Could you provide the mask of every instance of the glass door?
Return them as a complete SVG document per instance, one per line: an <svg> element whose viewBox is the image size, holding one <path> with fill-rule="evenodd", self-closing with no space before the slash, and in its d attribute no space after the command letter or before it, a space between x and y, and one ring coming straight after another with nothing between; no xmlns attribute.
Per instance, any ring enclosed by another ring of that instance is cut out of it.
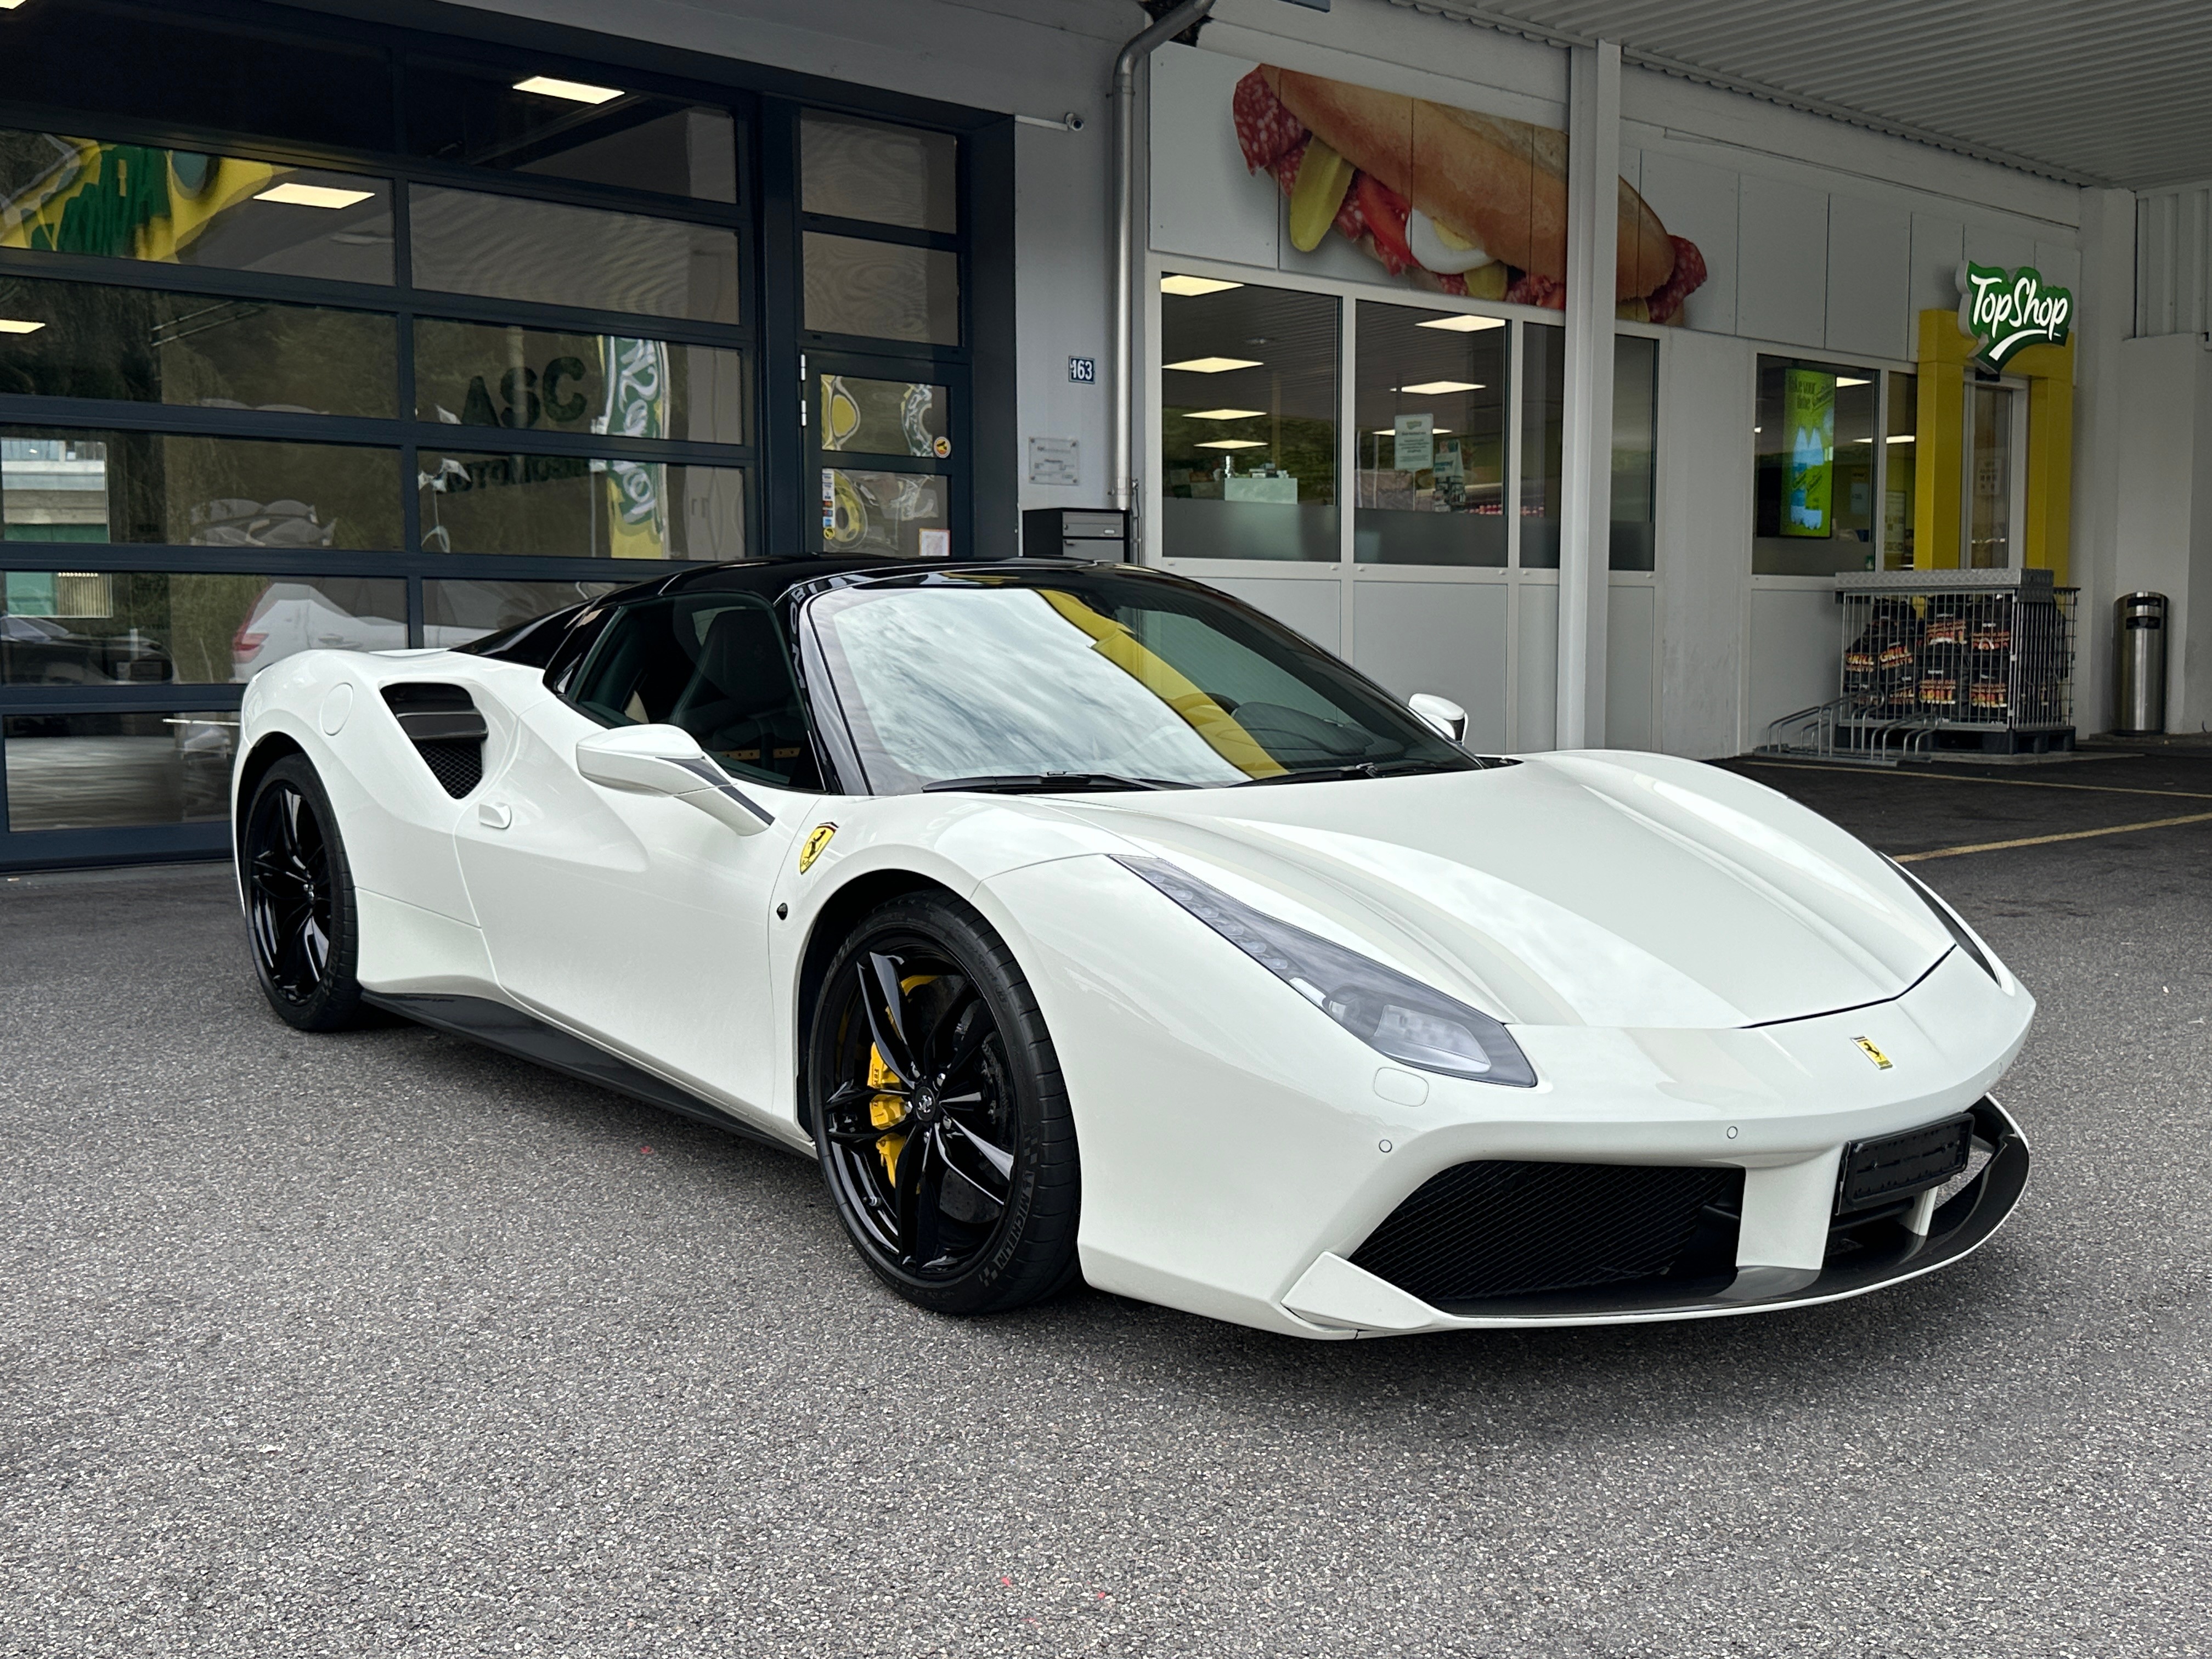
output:
<svg viewBox="0 0 2212 1659"><path fill-rule="evenodd" d="M2027 390L2021 382L1976 380L1967 387L1966 423L1962 568L2010 568L2021 562L2019 539L2025 525Z"/></svg>
<svg viewBox="0 0 2212 1659"><path fill-rule="evenodd" d="M958 492L957 418L965 416L966 369L951 364L926 369L926 378L914 378L918 366L908 361L810 351L803 360L806 379L806 419L812 463L809 483L819 491L821 550L831 554L873 553L910 558L945 558L967 540L966 505Z"/></svg>

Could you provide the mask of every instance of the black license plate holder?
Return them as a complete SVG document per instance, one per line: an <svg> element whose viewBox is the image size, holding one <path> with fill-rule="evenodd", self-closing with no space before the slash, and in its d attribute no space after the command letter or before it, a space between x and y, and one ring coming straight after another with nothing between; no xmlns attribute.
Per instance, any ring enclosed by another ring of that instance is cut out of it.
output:
<svg viewBox="0 0 2212 1659"><path fill-rule="evenodd" d="M1967 1167L1972 1152L1973 1118L1965 1112L1906 1132L1850 1143L1844 1148L1836 1212L1845 1215L1874 1208L1943 1184Z"/></svg>

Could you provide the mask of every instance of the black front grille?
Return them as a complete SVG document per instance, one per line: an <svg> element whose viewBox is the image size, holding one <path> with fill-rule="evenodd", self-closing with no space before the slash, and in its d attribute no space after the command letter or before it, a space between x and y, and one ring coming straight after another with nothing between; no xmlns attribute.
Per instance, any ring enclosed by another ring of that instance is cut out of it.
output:
<svg viewBox="0 0 2212 1659"><path fill-rule="evenodd" d="M1663 1286L1732 1275L1745 1179L1741 1169L1669 1167L1487 1161L1457 1165L1431 1178L1378 1226L1352 1257L1354 1263L1435 1306L1602 1287Z"/></svg>
<svg viewBox="0 0 2212 1659"><path fill-rule="evenodd" d="M428 740L416 743L416 750L447 793L457 800L465 796L481 782L483 774L482 743L476 740Z"/></svg>

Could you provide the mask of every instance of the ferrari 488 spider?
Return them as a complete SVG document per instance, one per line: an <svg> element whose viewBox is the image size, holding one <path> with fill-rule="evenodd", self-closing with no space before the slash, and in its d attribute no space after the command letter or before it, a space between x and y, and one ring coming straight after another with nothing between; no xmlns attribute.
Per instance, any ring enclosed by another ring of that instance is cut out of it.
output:
<svg viewBox="0 0 2212 1659"><path fill-rule="evenodd" d="M2033 1000L1984 943L1926 885L1823 819L1734 772L1646 753L1470 754L1443 699L1403 702L1265 617L1209 588L1158 572L1054 562L932 566L853 560L738 563L671 574L455 650L301 653L259 673L247 690L234 786L238 866L254 963L270 1005L297 1027L330 1030L386 1010L813 1155L860 1257L900 1294L947 1313L1020 1306L1071 1282L1317 1339L1470 1327L1711 1316L1844 1297L1954 1262L1993 1233L2024 1190L2029 1156L2019 1126L1988 1094L2025 1040Z"/></svg>

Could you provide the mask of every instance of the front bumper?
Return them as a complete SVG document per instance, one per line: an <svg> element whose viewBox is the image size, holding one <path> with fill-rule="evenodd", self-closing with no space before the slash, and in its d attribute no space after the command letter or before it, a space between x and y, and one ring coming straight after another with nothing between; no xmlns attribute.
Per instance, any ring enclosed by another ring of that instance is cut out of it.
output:
<svg viewBox="0 0 2212 1659"><path fill-rule="evenodd" d="M1977 1163L1954 1190L1931 1189L1870 1216L1838 1215L1831 1223L1820 1266L1730 1265L1716 1273L1655 1275L1628 1283L1429 1303L1340 1255L1323 1253L1283 1299L1286 1311L1315 1325L1357 1334L1559 1324L1610 1323L1721 1316L1843 1299L1936 1271L1973 1252L2002 1225L2026 1192L2031 1162L2027 1139L2017 1123L1994 1098L1985 1097L1972 1108ZM1577 1217L1576 1225L1605 1225L1611 1217Z"/></svg>

